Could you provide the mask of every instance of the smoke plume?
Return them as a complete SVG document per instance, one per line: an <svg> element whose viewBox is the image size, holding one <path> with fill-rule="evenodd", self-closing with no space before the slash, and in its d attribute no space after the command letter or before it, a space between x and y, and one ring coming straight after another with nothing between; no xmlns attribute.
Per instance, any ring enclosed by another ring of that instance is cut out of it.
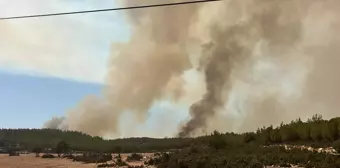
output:
<svg viewBox="0 0 340 168"><path fill-rule="evenodd" d="M210 34L211 41L208 47L203 48L204 52L204 57L209 57L205 60L203 70L205 75L206 89L206 93L201 100L191 106L190 113L192 118L182 129L179 136L188 136L193 133L198 129L202 129L206 128L208 119L216 115L218 109L224 106L227 98L222 95L225 90L230 90L232 80L231 75L233 71L237 71L240 66L246 66L245 63L253 57L256 45L262 42L271 50L268 54L275 56L279 56L291 51L301 37L301 16L299 7L292 1L268 1L257 0L244 2L231 1L228 3L224 2L226 11L232 8L244 10L244 13L237 13L243 20L230 25L212 25L210 29ZM221 23L223 18L227 18L230 13L226 12L221 18Z"/></svg>
<svg viewBox="0 0 340 168"><path fill-rule="evenodd" d="M189 29L191 24L194 20L198 5L187 5L168 8L158 8L130 11L127 12L129 22L132 27L132 35L128 43L124 44L116 44L113 48L112 59L109 66L106 86L101 97L90 96L83 101L74 109L67 113L63 125L67 125L67 129L82 131L94 135L103 136L108 133L114 133L119 134L118 130L119 117L125 112L131 112L137 117L139 121L143 122L147 116L147 112L153 102L168 95L172 91L176 92L170 95L175 99L181 95L182 86L179 77L187 70L191 68L191 65L186 47L189 36ZM128 6L139 5L136 1L122 1ZM55 126L53 119L46 124L47 127ZM157 3L155 1L149 3ZM59 126L54 128L60 128Z"/></svg>
<svg viewBox="0 0 340 168"><path fill-rule="evenodd" d="M74 109L67 113L64 120L59 125L52 121L50 125L57 128L65 127L95 135L104 135L108 133L115 133L119 135L118 125L120 116L127 111L132 112L142 123L148 116L147 112L155 101L171 97L175 103L185 96L190 97L184 88L183 73L188 70L196 68L204 75L205 83L205 93L200 97L193 98L196 102L189 107L190 119L180 126L178 136L184 137L197 135L217 129L221 131L252 131L264 125L277 124L300 117L305 118L316 113L322 113L326 117L335 116L339 107L339 89L340 79L336 72L340 70L337 65L340 61L338 54L340 50L340 39L335 35L340 27L340 2L336 0L313 1L307 0L250 0L244 1L232 0L222 1L203 4L130 11L126 12L129 23L132 28L132 35L128 43L115 45L108 71L107 85L104 90L102 97L88 97ZM137 5L142 1L122 1L127 5ZM151 4L158 0L150 0ZM188 49L194 47L194 52Z"/></svg>
<svg viewBox="0 0 340 168"><path fill-rule="evenodd" d="M211 94L208 88L206 94L198 103L193 105L190 112L193 117L187 124L183 126L179 135L186 136L203 132L209 132L215 129L222 131L253 131L259 127L278 124L282 121L286 122L300 117L304 119L320 112L326 118L337 116L339 94L336 86L340 81L336 73L340 69L335 65L339 63L338 55L339 51L339 39L335 32L340 24L339 2L334 0L320 1L266 1L254 0L245 2L237 1L225 1L224 7L220 7L218 14L220 21L216 21L220 31L210 27L208 39L218 46L222 44L226 47L221 50L227 51L230 46L242 46L232 48L240 53L225 55L224 58L229 56L229 63L230 71L222 71L225 82L215 82L220 90L211 90L223 101L210 101L206 95ZM213 13L219 8L206 6L205 13ZM209 65L205 69L207 87L209 86ZM208 110L200 111L206 107L208 101L209 106L215 107ZM210 74L212 77L219 76L221 72ZM207 55L211 58L222 57L219 55ZM221 59L218 63L222 64L228 62ZM223 44L220 38L226 39L227 43ZM221 22L222 18L228 18L227 22ZM232 29L232 34L225 33ZM212 15L211 20L218 15Z"/></svg>

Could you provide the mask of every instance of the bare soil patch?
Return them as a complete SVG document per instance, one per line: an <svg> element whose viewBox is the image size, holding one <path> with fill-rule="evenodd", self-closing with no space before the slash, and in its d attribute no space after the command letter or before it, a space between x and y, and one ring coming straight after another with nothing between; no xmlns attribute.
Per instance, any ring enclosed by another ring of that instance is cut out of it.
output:
<svg viewBox="0 0 340 168"><path fill-rule="evenodd" d="M96 167L95 164L84 164L77 162L73 162L70 160L58 158L50 159L46 159L38 158L30 154L29 155L13 156L9 157L7 153L6 155L0 155L0 168L92 168Z"/></svg>

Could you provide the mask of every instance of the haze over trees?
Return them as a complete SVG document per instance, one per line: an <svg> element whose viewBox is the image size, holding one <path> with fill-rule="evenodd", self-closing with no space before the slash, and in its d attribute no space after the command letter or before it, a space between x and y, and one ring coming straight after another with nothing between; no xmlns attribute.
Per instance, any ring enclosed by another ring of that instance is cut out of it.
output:
<svg viewBox="0 0 340 168"><path fill-rule="evenodd" d="M282 124L276 128L272 126L260 128L257 131L239 134L231 133L220 133L216 131L210 136L206 136L195 138L166 138L160 139L143 137L139 138L132 138L109 140L105 140L100 137L93 137L83 133L74 131L64 131L52 129L1 129L0 133L3 137L1 143L13 146L13 144L20 144L19 148L32 151L34 149L35 153L39 153L37 149L43 148L49 148L56 152L63 153L68 151L66 150L86 151L109 152L121 153L136 152L167 151L173 149L180 149L191 145L193 140L206 141L207 137L214 138L207 141L210 146L217 149L228 145L227 141L241 141L245 143L271 144L286 143L295 143L322 144L329 145L339 139L340 135L340 117L327 120L322 119L322 115L314 115L312 118L305 122L301 121L301 119L297 119L287 124Z"/></svg>
<svg viewBox="0 0 340 168"><path fill-rule="evenodd" d="M326 147L333 146L335 150L340 151L340 117L328 120L324 120L321 115L316 115L304 122L299 118L287 124L283 123L276 127L270 126L257 129L257 131L237 134L238 133L222 133L215 131L209 135L193 138L165 138L161 139L141 137L143 138L131 138L108 140L98 137L93 137L79 132L71 131L65 131L50 129L0 129L1 138L1 145L16 151L23 150L28 150L37 154L44 152L56 152L59 156L62 154L69 154L76 151L84 152L83 157L78 157L69 156L76 161L81 161L85 163L90 163L104 158L103 161L109 159L110 153L130 153L153 152L162 152L157 154L155 158L146 163L156 165L160 168L195 167L205 168L218 167L260 167L264 165L277 165L286 166L290 164L301 165L307 167L333 167L340 166L338 156L321 153L314 153L304 150L293 149L288 151L281 147L264 147L267 146L284 144L299 145L303 145L315 147ZM135 160L141 158L136 154L129 159Z"/></svg>

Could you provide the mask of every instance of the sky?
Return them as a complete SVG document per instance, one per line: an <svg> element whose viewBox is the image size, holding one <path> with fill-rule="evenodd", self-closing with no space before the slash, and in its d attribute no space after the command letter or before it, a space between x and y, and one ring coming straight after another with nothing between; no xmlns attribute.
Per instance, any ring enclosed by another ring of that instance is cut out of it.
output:
<svg viewBox="0 0 340 168"><path fill-rule="evenodd" d="M0 20L0 128L41 128L45 121L55 116L62 116L68 111L73 108L88 95L100 95L104 86L110 55L114 49L114 44L127 42L130 38L131 28L127 22L123 11L111 11L113 12L96 13L51 17L8 20ZM274 59L269 55L257 54L255 50L256 61L243 71L246 82L242 82L242 77L234 79L232 91L226 93L229 98L224 111L236 112L242 117L247 115L247 109L241 109L244 114L239 112L240 107L246 107L249 97L259 95L275 94L290 104L292 92L299 96L308 68L304 67L306 63L305 59L283 62L280 58ZM123 137L132 136L169 136L169 132L176 132L181 122L189 118L188 106L201 97L204 91L204 77L193 69L184 74L187 83L184 87L190 100L182 104L175 104L165 101L158 101L149 109L148 118L145 124L140 126L132 132L124 133ZM5 17L38 14L121 7L115 0L0 0L0 17ZM131 114L127 113L122 116L122 120L129 121ZM128 122L120 122L125 123L124 127L132 124Z"/></svg>
<svg viewBox="0 0 340 168"><path fill-rule="evenodd" d="M41 128L46 121L56 116L62 116L77 105L83 98L89 95L100 95L104 85L107 65L115 43L123 43L128 41L130 36L130 28L125 19L122 11L97 13L52 17L23 19L0 21L0 128ZM115 0L59 0L32 0L28 1L18 0L0 0L0 17L4 17L74 11L121 7ZM150 109L148 119L145 124L141 125L133 132L126 133L121 137L128 136L167 136L172 132L177 132L177 125L182 121L178 118L184 119L188 118L187 107L179 105L174 105L169 102L160 101L155 103ZM122 120L128 121L132 116L128 112L122 116ZM154 125L165 125L161 128ZM170 131L164 133L164 129Z"/></svg>
<svg viewBox="0 0 340 168"><path fill-rule="evenodd" d="M44 122L54 116L60 116L66 111L74 106L85 96L89 94L100 94L105 78L105 73L112 43L117 43L127 41L129 37L129 26L125 23L122 12L115 12L99 13L41 18L22 19L6 21L0 21L0 123L0 127L5 128L40 128ZM102 0L99 2L96 0L32 0L28 1L18 0L0 0L0 17L4 17L37 14L83 10L99 9L119 6L112 0Z"/></svg>

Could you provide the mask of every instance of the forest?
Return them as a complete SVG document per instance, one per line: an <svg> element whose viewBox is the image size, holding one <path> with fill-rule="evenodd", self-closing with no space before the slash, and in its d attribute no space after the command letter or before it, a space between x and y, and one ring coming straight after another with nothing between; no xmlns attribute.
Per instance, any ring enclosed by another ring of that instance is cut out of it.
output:
<svg viewBox="0 0 340 168"><path fill-rule="evenodd" d="M92 137L83 133L74 131L66 131L51 129L0 129L0 146L15 147L19 150L26 150L30 151L35 148L51 149L55 148L57 144L61 141L65 142L69 145L72 150L77 151L105 152L122 153L139 152L143 152L166 151L172 149L179 149L189 145L190 138L185 139L175 138L167 138L159 139L143 137L139 138L129 138L123 139L105 140L100 137Z"/></svg>
<svg viewBox="0 0 340 168"><path fill-rule="evenodd" d="M301 165L305 167L340 167L340 160L338 155L331 155L321 152L313 152L298 149L286 150L282 147L277 145L283 144L311 146L315 148L332 146L336 151L340 151L340 117L328 120L324 120L321 115L315 115L306 121L301 121L301 119L297 119L285 124L283 123L276 127L270 126L257 129L257 131L244 133L222 133L215 131L209 135L192 138L166 138L160 139L141 137L143 138L132 138L109 140L105 140L99 137L94 137L78 132L47 129L0 129L0 146L10 147L29 151L38 148L55 150L59 142L65 142L71 150L76 151L106 153L132 153L153 152L162 153L148 164L156 164L159 168L167 167L171 168L180 167L184 168L195 167L203 168L208 167L260 167L264 165L283 165L288 164Z"/></svg>

